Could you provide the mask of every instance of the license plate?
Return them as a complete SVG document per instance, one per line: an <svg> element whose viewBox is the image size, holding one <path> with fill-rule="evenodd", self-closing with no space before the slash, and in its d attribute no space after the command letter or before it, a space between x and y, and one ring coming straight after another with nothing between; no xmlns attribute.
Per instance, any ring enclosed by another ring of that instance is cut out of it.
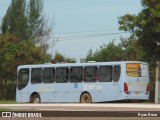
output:
<svg viewBox="0 0 160 120"><path fill-rule="evenodd" d="M135 95L140 95L140 92L135 92Z"/></svg>

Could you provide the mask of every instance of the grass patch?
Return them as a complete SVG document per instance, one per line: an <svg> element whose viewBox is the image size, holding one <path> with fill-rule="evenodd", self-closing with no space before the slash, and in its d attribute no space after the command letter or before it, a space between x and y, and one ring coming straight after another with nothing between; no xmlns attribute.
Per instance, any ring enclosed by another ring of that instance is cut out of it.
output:
<svg viewBox="0 0 160 120"><path fill-rule="evenodd" d="M0 104L27 104L23 102L17 102L14 100L0 100Z"/></svg>
<svg viewBox="0 0 160 120"><path fill-rule="evenodd" d="M17 104L15 100L2 100L1 99L0 104Z"/></svg>
<svg viewBox="0 0 160 120"><path fill-rule="evenodd" d="M12 109L6 108L0 108L0 112L5 112L12 111Z"/></svg>
<svg viewBox="0 0 160 120"><path fill-rule="evenodd" d="M143 101L140 103L154 103L154 102L149 100L147 101Z"/></svg>

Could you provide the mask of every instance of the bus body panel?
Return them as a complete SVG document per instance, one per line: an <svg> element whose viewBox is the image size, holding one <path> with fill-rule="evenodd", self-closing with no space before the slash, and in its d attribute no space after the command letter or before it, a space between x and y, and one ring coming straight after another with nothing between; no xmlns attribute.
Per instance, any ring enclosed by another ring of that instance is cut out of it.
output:
<svg viewBox="0 0 160 120"><path fill-rule="evenodd" d="M107 84L105 83L99 83L98 85L94 85L98 88L97 90L89 91L91 94L93 103L94 102L103 102L110 101L114 101L122 99L120 92L120 88L118 87L118 83L116 83L112 82ZM91 86L93 86L92 84Z"/></svg>

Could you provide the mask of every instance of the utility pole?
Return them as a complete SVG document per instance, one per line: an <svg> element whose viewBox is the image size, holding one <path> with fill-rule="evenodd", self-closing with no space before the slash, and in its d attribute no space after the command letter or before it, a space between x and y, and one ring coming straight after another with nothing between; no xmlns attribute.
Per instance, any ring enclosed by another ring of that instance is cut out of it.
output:
<svg viewBox="0 0 160 120"><path fill-rule="evenodd" d="M155 103L160 103L160 62L157 62L156 71L156 75L155 88Z"/></svg>

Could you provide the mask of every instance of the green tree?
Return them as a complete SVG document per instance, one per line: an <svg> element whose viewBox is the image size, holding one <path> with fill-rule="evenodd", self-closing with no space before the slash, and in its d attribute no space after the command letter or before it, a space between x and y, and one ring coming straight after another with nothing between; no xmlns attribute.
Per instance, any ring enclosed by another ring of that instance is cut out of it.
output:
<svg viewBox="0 0 160 120"><path fill-rule="evenodd" d="M1 29L2 33L0 35L0 72L1 70L0 79L0 99L14 98L16 81L15 79L16 75L17 66L27 64L38 64L48 62L52 61L51 60L51 56L46 52L47 50L47 43L46 39L49 38L50 34L52 30L51 27L48 27L47 21L43 15L43 4L42 0L30 0L26 2L26 0L12 0L12 1L7 11L7 12L2 21Z"/></svg>
<svg viewBox="0 0 160 120"><path fill-rule="evenodd" d="M53 59L52 58L52 62L53 64L58 63L64 63L62 62L67 63L75 63L77 61L73 58L71 58L64 56L66 55L62 55L61 53L56 52L56 53Z"/></svg>
<svg viewBox="0 0 160 120"><path fill-rule="evenodd" d="M14 35L6 34L1 36L0 37L0 72L1 70L0 79L0 99L13 99L15 96L15 92L16 80L15 80L17 72L17 66L27 64L38 64L48 62L52 61L51 60L51 56L42 51L42 49L41 48L34 45L32 41L28 40L27 41L23 40L22 40Z"/></svg>
<svg viewBox="0 0 160 120"><path fill-rule="evenodd" d="M46 20L44 15L43 14L43 1L41 0L30 0L28 7L28 17L29 33L28 31L30 39L34 41L34 43L38 45L43 47L43 49L47 50L48 46L46 43L47 43L47 39L48 41L52 36L52 25L48 25L48 20Z"/></svg>
<svg viewBox="0 0 160 120"><path fill-rule="evenodd" d="M81 62L94 61L100 62L105 61L118 61L122 60L131 61L145 61L143 52L141 45L140 45L138 40L135 40L137 39L132 37L128 38L122 38L121 36L121 42L117 45L114 44L114 41L111 42L106 45L100 46L100 49L95 52L92 51L92 49L89 50L87 55L85 59L81 59Z"/></svg>
<svg viewBox="0 0 160 120"><path fill-rule="evenodd" d="M99 50L97 50L94 54L92 50L89 50L86 58L80 61L83 62L92 61L101 62L106 61L104 62L111 61L116 61L125 60L125 53L123 49L119 45L115 45L114 42L114 41L106 45L104 44L102 47L101 45Z"/></svg>
<svg viewBox="0 0 160 120"><path fill-rule="evenodd" d="M121 30L128 31L132 34L130 35L136 37L139 41L140 45L143 47L143 51L145 56L145 58L148 62L152 62L155 63L155 62L160 60L160 53L159 55L160 47L160 1L158 0L142 0L142 2L143 10L137 15L132 15L128 14L120 17L119 20L120 27L118 28Z"/></svg>
<svg viewBox="0 0 160 120"><path fill-rule="evenodd" d="M1 27L2 25L2 34L9 33L14 34L19 37L23 39L23 40L28 39L28 35L26 33L28 32L27 27L28 29L27 21L27 17L25 16L26 12L26 1L24 0L12 0L12 2L9 7L7 11L5 16L3 18L2 23Z"/></svg>
<svg viewBox="0 0 160 120"><path fill-rule="evenodd" d="M32 42L33 41L24 41L13 35L8 34L4 34L0 39L0 47L1 45L0 54L0 68L3 70L4 74L3 78L9 76L6 74L9 74L13 79L13 74L17 74L16 73L17 66L27 64L38 64L50 61L51 59L50 55L43 52L40 47L36 47ZM1 75L3 75L2 73ZM8 79L10 78L6 78Z"/></svg>
<svg viewBox="0 0 160 120"><path fill-rule="evenodd" d="M125 54L125 60L130 61L145 61L144 56L143 50L141 45L140 45L138 40L135 39L137 38L131 37L129 38L119 38L121 39L121 43L119 43L119 46L124 50Z"/></svg>
<svg viewBox="0 0 160 120"><path fill-rule="evenodd" d="M41 46L44 51L46 51L48 48L48 43L47 45L48 40L52 37L52 25L49 26L48 24L48 20L46 20L43 14L43 1L41 0L30 0L28 4L27 4L26 0L12 0L12 1L7 11L7 12L2 21L2 34L4 34L8 33L13 34L20 38L22 40L32 40L35 45L40 46Z"/></svg>

